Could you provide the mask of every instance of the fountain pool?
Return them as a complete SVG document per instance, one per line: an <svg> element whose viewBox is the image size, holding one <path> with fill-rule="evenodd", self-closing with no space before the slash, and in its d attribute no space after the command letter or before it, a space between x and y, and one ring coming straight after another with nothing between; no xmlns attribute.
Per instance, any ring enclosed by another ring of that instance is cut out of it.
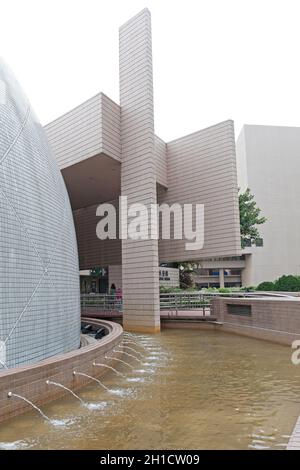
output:
<svg viewBox="0 0 300 470"><path fill-rule="evenodd" d="M175 330L171 329L154 336L134 335L133 339L141 348L145 356L141 364L126 355L126 359L133 369L119 362L113 365L127 377L119 376L110 370L101 379L108 388L119 390L118 394L109 394L97 384L91 384L80 390L80 396L85 402L102 403L96 410L88 410L70 395L42 407L42 411L51 419L63 419L67 426L53 426L33 410L24 415L18 416L0 425L0 448L63 449L275 449L284 449L300 411L300 366L295 366L290 362L291 351L288 347L217 331Z"/></svg>

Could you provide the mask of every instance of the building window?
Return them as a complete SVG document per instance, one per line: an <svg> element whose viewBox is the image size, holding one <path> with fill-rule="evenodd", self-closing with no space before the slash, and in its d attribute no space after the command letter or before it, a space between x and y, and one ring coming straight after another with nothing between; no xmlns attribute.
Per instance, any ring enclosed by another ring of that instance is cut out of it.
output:
<svg viewBox="0 0 300 470"><path fill-rule="evenodd" d="M233 276L241 276L241 269L231 269L230 271L230 275Z"/></svg>
<svg viewBox="0 0 300 470"><path fill-rule="evenodd" d="M219 270L211 269L209 271L209 276L219 276Z"/></svg>
<svg viewBox="0 0 300 470"><path fill-rule="evenodd" d="M227 304L227 313L231 315L250 316L252 315L251 306L252 305L234 304Z"/></svg>
<svg viewBox="0 0 300 470"><path fill-rule="evenodd" d="M261 238L257 238L255 241L256 248L257 247L263 247L263 239Z"/></svg>

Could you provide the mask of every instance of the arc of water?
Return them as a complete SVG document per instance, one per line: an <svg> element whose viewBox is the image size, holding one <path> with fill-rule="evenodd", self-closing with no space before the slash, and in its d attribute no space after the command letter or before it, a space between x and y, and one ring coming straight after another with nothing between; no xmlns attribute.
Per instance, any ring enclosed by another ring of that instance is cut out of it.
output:
<svg viewBox="0 0 300 470"><path fill-rule="evenodd" d="M149 339L145 336L141 335L134 335L127 332L124 332L123 335L124 338L130 338L134 340L139 339L139 340L142 339Z"/></svg>
<svg viewBox="0 0 300 470"><path fill-rule="evenodd" d="M142 364L142 361L135 356L131 354L121 350L114 350L115 352L124 354L135 359L137 361Z"/></svg>
<svg viewBox="0 0 300 470"><path fill-rule="evenodd" d="M137 354L142 358L144 358L144 355L138 351L131 347L125 345L121 345L123 346L123 349L127 349Z"/></svg>
<svg viewBox="0 0 300 470"><path fill-rule="evenodd" d="M83 376L92 380L96 382L101 386L107 391L110 392L110 389L103 384L100 380L87 374L80 372L74 371L73 374L74 376L77 375Z"/></svg>
<svg viewBox="0 0 300 470"><path fill-rule="evenodd" d="M143 345L131 340L125 340L127 339L123 340L123 343L126 344L132 344L137 346L140 347L146 351L147 350L145 346L143 346Z"/></svg>
<svg viewBox="0 0 300 470"><path fill-rule="evenodd" d="M48 385L53 385L63 389L68 392L81 402L82 405L85 405L85 402L77 395L70 389L63 385L59 383L53 381L47 380L46 383Z"/></svg>
<svg viewBox="0 0 300 470"><path fill-rule="evenodd" d="M122 373L117 370L111 366L107 365L108 364L98 363L95 362L94 361L93 366L100 367L104 367L110 369L116 373L116 374L125 378L126 377L125 374Z"/></svg>
<svg viewBox="0 0 300 470"><path fill-rule="evenodd" d="M124 331L123 336L127 336L127 337L143 339L148 339L148 337L144 335L138 335L127 332L125 332Z"/></svg>
<svg viewBox="0 0 300 470"><path fill-rule="evenodd" d="M109 359L117 361L122 363L129 367L133 370L134 368L132 365L120 359L113 356L105 356L106 359Z"/></svg>
<svg viewBox="0 0 300 470"><path fill-rule="evenodd" d="M10 398L14 397L24 401L28 404L40 414L46 421L51 422L51 419L43 413L43 411L29 400L26 398L17 394L10 392L8 394L8 398Z"/></svg>

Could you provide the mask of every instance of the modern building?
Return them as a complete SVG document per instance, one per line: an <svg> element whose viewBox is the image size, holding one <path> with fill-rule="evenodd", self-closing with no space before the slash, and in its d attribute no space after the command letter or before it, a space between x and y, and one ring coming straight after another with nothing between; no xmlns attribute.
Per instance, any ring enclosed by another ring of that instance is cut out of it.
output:
<svg viewBox="0 0 300 470"><path fill-rule="evenodd" d="M245 255L232 257L205 259L197 263L197 267L194 271L192 275L194 283L199 289L206 288L242 287L242 273L246 265Z"/></svg>
<svg viewBox="0 0 300 470"><path fill-rule="evenodd" d="M57 164L49 147L44 129L38 121L22 91L9 69L1 61L0 69L0 277L0 369L36 362L46 358L78 348L80 344L80 306L78 272L78 253L72 213L66 188Z"/></svg>
<svg viewBox="0 0 300 470"><path fill-rule="evenodd" d="M256 125L245 125L242 130L237 141L237 161L239 186L244 190L249 187L254 195L258 206L268 221L258 228L262 237L259 245L246 248L243 252L246 260L246 264L242 274L244 285L256 285L264 281L272 281L284 274L300 275L300 182L300 128Z"/></svg>
<svg viewBox="0 0 300 470"><path fill-rule="evenodd" d="M145 9L120 27L119 44L120 84L120 103L115 103L101 92L46 126L46 131L69 192L78 240L80 270L87 270L103 267L114 273L117 286L122 285L124 325L127 330L155 332L160 330L159 287L159 264L216 257L232 257L240 255L240 235L234 128L232 120L225 121L170 142L165 142L154 133L153 77L152 66L151 21L149 10ZM118 199L120 195L128 197L128 204L143 203L148 207L152 204L205 204L204 247L197 250L186 250L186 239L119 239L99 240L96 235L96 226L99 219L95 212L100 203L112 202L118 211Z"/></svg>

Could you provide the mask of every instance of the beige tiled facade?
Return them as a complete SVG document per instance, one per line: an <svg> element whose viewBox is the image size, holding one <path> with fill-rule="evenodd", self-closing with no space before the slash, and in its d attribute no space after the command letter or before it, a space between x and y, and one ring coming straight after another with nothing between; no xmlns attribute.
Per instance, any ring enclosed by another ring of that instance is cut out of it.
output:
<svg viewBox="0 0 300 470"><path fill-rule="evenodd" d="M239 222L234 131L233 121L229 120L170 142L165 142L154 133L153 79L150 11L144 9L120 28L120 106L101 93L46 126L47 133L63 175L68 189L74 216L79 251L80 269L87 270L95 267L122 266L122 282L125 328L138 331L159 331L159 263L206 259L210 257L236 256L240 254ZM185 246L186 240L163 240L159 239L137 240L120 239L98 240L96 233L96 225L100 218L96 216L96 209L100 203L112 201L119 217L119 199L120 195L128 197L128 204L143 203L148 207L154 203L204 204L204 245L202 249L186 251Z"/></svg>
<svg viewBox="0 0 300 470"><path fill-rule="evenodd" d="M272 341L291 346L292 342L300 339L300 302L297 298L293 299L275 298L250 298L244 299L222 298L218 297L212 301L212 314L218 321L222 323L222 330L247 336ZM249 307L251 314L245 315L242 310L244 306ZM233 314L229 308L234 305L237 309ZM239 312L239 307L242 307Z"/></svg>
<svg viewBox="0 0 300 470"><path fill-rule="evenodd" d="M154 120L152 64L151 25L150 14L148 10L144 10L120 28L120 92L122 159L121 172L121 195L128 197L128 204L143 203L150 210L150 204L156 204L156 171L154 147ZM150 232L147 240L136 240L126 239L122 240L122 288L123 292L124 324L125 329L157 331L160 327L158 264L158 241L150 238Z"/></svg>

